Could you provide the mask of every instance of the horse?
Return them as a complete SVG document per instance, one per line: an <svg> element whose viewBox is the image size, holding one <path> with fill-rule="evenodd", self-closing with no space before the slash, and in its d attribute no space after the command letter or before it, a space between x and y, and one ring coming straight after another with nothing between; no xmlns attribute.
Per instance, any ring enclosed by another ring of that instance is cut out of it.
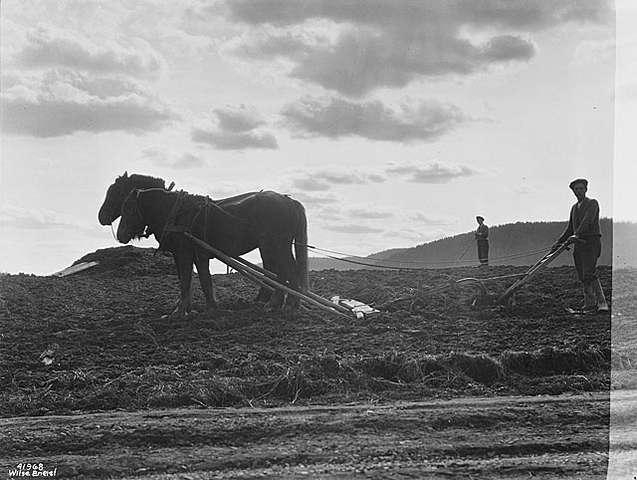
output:
<svg viewBox="0 0 637 480"><path fill-rule="evenodd" d="M116 178L114 182L108 187L105 199L99 210L98 217L100 225L111 225L121 214L122 204L129 193L137 189L145 189L158 188L171 191L174 185L174 181L167 189L163 179L146 175L134 174L128 175L126 170L124 174ZM242 194L218 200L216 203L222 208L240 201L249 197L255 194L255 191ZM209 266L201 264L197 266L200 281L203 291L208 288L202 283L210 275L209 270ZM260 303L267 302L271 297L271 291L265 287L261 287L256 297L255 301ZM211 301L211 306L216 302Z"/></svg>
<svg viewBox="0 0 637 480"><path fill-rule="evenodd" d="M207 197L181 191L173 192L158 187L144 190L136 189L129 193L122 204L120 221L117 231L117 240L122 243L128 243L131 239L152 234L160 244L160 248L172 252L176 263L180 285L180 301L171 315L182 318L191 311L192 296L191 283L193 262L198 271L208 310L216 309L217 301L209 270L209 259L214 258L208 251L195 244L182 233L186 231L230 256L237 257L258 248L262 257L264 268L278 275L280 281L299 291L308 291L307 221L303 205L287 196L271 191L252 192L216 202ZM292 316L298 307L298 299L276 290L270 297L266 305L267 310L283 309L285 316ZM294 243L294 257L291 251Z"/></svg>

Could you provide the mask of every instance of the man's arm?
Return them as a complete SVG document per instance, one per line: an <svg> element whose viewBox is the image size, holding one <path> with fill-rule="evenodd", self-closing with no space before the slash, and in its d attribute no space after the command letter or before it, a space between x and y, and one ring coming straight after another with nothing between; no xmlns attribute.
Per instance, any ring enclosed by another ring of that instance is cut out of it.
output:
<svg viewBox="0 0 637 480"><path fill-rule="evenodd" d="M560 244L565 242L569 237L573 235L573 211L574 207L572 207L569 216L569 220L568 224L566 228L560 237L557 239L556 244Z"/></svg>
<svg viewBox="0 0 637 480"><path fill-rule="evenodd" d="M479 226L475 233L475 238L478 239L486 239L488 236L488 228L486 225L482 225L480 226Z"/></svg>

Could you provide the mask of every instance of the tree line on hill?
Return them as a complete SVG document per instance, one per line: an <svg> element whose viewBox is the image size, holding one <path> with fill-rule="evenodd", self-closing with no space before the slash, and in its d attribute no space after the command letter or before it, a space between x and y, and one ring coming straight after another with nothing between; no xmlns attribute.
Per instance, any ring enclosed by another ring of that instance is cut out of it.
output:
<svg viewBox="0 0 637 480"><path fill-rule="evenodd" d="M490 227L489 236L490 250L489 255L490 265L511 265L520 266L533 264L544 254L565 229L567 222L519 222ZM398 248L375 253L363 258L346 256L346 260L383 266L438 268L478 265L477 252L473 231L444 238L410 248ZM626 222L614 222L609 218L601 218L600 223L602 238L602 251L598 264L603 265L610 265L614 262L616 267L637 267L637 224ZM310 269L315 270L331 269L346 270L372 267L326 258L310 257ZM572 255L567 252L556 259L551 266L572 265ZM613 243L616 249L613 253Z"/></svg>

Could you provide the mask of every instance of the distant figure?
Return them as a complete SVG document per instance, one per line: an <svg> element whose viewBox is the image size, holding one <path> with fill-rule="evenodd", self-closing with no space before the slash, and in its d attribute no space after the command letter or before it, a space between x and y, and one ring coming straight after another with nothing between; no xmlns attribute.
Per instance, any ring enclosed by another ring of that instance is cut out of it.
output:
<svg viewBox="0 0 637 480"><path fill-rule="evenodd" d="M574 243L573 256L578 278L581 283L584 296L584 306L582 312L587 313L592 313L609 310L601 285L596 273L596 264L601 252L601 237L599 221L599 205L596 200L586 197L588 183L586 179L580 178L572 181L569 186L578 200L572 207L570 213L568 226L553 246L552 250L556 249L567 240Z"/></svg>
<svg viewBox="0 0 637 480"><path fill-rule="evenodd" d="M489 251L488 232L488 226L484 222L484 218L481 216L476 216L476 219L479 225L474 235L477 243L478 256L481 266L488 266L488 255Z"/></svg>

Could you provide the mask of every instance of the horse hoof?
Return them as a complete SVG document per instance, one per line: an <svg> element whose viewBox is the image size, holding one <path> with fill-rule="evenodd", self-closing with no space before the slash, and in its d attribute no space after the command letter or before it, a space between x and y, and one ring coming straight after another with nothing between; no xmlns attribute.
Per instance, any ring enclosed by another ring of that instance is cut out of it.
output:
<svg viewBox="0 0 637 480"><path fill-rule="evenodd" d="M192 315L192 312L188 312L181 310L176 310L167 315L165 315L161 318L166 318L172 321L181 321L186 319L187 317Z"/></svg>

